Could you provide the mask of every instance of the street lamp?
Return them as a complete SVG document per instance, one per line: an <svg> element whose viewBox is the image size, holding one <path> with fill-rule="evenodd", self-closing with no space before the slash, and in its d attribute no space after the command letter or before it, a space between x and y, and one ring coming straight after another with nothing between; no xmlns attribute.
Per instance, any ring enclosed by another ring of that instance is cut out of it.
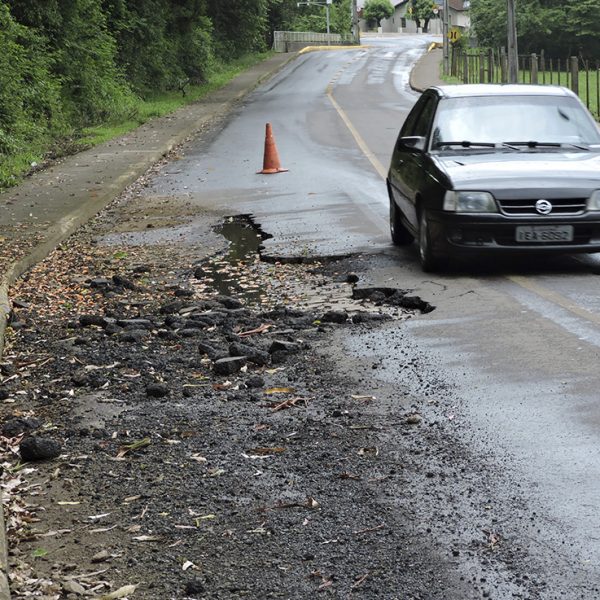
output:
<svg viewBox="0 0 600 600"><path fill-rule="evenodd" d="M298 8L302 5L311 6L309 5L326 6L327 40L327 44L330 45L330 6L334 0L308 0L296 3Z"/></svg>

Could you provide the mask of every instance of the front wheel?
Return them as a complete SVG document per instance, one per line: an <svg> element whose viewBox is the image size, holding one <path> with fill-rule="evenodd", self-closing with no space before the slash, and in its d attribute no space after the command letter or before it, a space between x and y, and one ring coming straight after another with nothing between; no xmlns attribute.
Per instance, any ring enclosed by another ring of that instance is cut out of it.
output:
<svg viewBox="0 0 600 600"><path fill-rule="evenodd" d="M406 246L411 244L414 240L414 236L409 232L401 221L399 212L394 200L390 197L390 231L393 244L399 246Z"/></svg>
<svg viewBox="0 0 600 600"><path fill-rule="evenodd" d="M418 242L420 263L423 271L426 272L433 272L441 270L443 266L443 262L438 256L434 254L432 244L431 234L427 214L427 212L424 208L421 212L419 220L419 237Z"/></svg>

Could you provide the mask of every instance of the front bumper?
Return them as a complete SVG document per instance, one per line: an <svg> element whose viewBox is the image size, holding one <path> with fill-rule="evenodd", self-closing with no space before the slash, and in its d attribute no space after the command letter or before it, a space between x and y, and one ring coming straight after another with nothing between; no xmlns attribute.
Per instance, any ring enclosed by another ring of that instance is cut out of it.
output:
<svg viewBox="0 0 600 600"><path fill-rule="evenodd" d="M439 254L502 253L562 253L595 252L600 251L600 213L590 213L567 217L508 217L500 213L486 214L472 214L437 211L429 211L428 222L434 253ZM516 237L516 226L541 226L543 225L573 225L573 240L566 242L517 242Z"/></svg>

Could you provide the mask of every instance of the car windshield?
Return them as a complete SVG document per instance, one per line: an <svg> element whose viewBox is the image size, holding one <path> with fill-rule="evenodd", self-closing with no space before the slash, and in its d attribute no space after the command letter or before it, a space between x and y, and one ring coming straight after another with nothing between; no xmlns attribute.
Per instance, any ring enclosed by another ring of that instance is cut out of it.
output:
<svg viewBox="0 0 600 600"><path fill-rule="evenodd" d="M474 147L478 144L487 143L502 144L519 143L532 148L549 144L600 144L600 133L597 126L575 98L564 96L539 96L527 95L515 96L499 95L495 96L461 97L444 99L439 104L432 132L432 145L434 149L443 147L444 143L455 144L465 142L464 147Z"/></svg>

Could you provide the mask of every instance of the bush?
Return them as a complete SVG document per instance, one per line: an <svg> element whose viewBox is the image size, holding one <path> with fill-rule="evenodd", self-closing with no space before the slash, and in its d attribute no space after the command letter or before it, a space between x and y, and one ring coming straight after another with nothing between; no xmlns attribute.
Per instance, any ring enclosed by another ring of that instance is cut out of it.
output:
<svg viewBox="0 0 600 600"><path fill-rule="evenodd" d="M5 5L0 6L0 84L0 157L21 150L25 145L38 144L49 135L58 133L64 126L64 121L60 95L60 82L51 75L52 59L48 53L45 38L14 21Z"/></svg>

